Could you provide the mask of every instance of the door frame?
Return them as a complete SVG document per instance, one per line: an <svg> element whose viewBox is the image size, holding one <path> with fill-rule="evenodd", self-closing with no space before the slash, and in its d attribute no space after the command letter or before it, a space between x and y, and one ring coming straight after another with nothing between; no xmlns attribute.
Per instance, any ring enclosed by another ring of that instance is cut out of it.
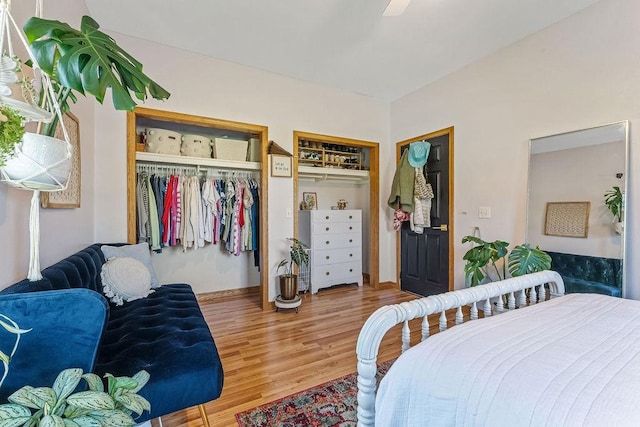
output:
<svg viewBox="0 0 640 427"><path fill-rule="evenodd" d="M307 139L316 140L324 142L331 142L343 145L360 147L369 149L370 158L369 173L369 250L369 286L375 289L379 289L379 213L380 209L379 188L379 143L375 142L320 134L306 132L294 130L293 135L293 154L294 202L293 211L297 213L298 207L298 148L300 139ZM298 237L298 216L294 214L294 235Z"/></svg>
<svg viewBox="0 0 640 427"><path fill-rule="evenodd" d="M450 291L454 289L454 282L453 278L454 268L454 231L455 227L454 220L454 125L440 130L401 141L396 143L396 165L399 165L403 148L411 143L448 134L449 152L449 176L448 180L449 186L449 190L448 194L449 200L449 215L448 219L449 231L448 237L449 253L448 268L449 282L448 286ZM401 258L401 244L400 231L396 231L396 287L400 290Z"/></svg>

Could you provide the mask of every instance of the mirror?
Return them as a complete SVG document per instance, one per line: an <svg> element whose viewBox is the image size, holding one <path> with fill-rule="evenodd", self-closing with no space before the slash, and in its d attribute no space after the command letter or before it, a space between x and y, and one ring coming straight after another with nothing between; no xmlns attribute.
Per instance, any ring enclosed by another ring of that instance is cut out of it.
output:
<svg viewBox="0 0 640 427"><path fill-rule="evenodd" d="M628 121L614 123L530 140L526 242L536 246L552 255L552 269L558 271L564 279L567 292L595 292L624 297L624 276L622 267L624 255L624 202L627 185L628 139ZM613 191L615 186L621 189L622 197L622 221L618 223L605 202L605 193Z"/></svg>

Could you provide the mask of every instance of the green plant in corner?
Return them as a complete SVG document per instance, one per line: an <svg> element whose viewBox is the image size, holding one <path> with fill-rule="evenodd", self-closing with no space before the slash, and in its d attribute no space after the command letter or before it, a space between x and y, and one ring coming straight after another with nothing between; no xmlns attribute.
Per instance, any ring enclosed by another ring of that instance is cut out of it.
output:
<svg viewBox="0 0 640 427"><path fill-rule="evenodd" d="M623 219L623 194L619 186L614 186L613 188L604 193L605 203L607 207L613 216L613 222L621 222Z"/></svg>
<svg viewBox="0 0 640 427"><path fill-rule="evenodd" d="M284 272L283 276L289 277L293 276L293 266L294 262L298 267L308 264L309 260L309 255L307 251L310 248L305 243L295 238L288 238L286 239L292 242L290 246L289 257L281 260L277 267L277 272L279 272L281 268L284 268Z"/></svg>
<svg viewBox="0 0 640 427"><path fill-rule="evenodd" d="M101 378L91 373L83 374L82 370L77 368L63 370L55 380L52 388L24 386L8 397L10 403L0 405L0 426L51 427L132 426L136 424L132 414L140 415L145 410L150 411L150 403L136 393L148 382L149 374L143 370L131 377L117 377L107 374L107 391L105 389ZM82 379L87 383L89 390L73 393Z"/></svg>
<svg viewBox="0 0 640 427"><path fill-rule="evenodd" d="M475 245L464 254L463 258L466 262L464 267L465 275L471 286L479 285L487 277L490 282L494 280L490 273L489 264L495 270L495 280L502 280L506 278L507 264L509 273L513 277L549 269L551 268L551 258L548 254L537 247L532 249L529 244L522 244L514 247L512 251L508 253L509 242L497 240L493 242L488 242L474 236L466 236L462 239L462 243L470 242Z"/></svg>

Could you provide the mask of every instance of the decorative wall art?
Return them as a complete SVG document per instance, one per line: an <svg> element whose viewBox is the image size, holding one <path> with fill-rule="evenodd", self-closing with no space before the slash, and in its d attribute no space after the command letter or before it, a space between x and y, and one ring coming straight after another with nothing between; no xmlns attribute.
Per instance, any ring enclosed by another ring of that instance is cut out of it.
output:
<svg viewBox="0 0 640 427"><path fill-rule="evenodd" d="M587 238L588 234L588 223L590 207L590 202L547 202L546 212L544 234L554 236Z"/></svg>
<svg viewBox="0 0 640 427"><path fill-rule="evenodd" d="M53 192L41 192L41 205L45 208L80 208L81 188L80 133L78 117L69 112L62 117L66 128L73 151L72 156L72 168L70 177L66 189L61 191ZM55 133L55 138L64 139L62 129L59 125Z"/></svg>
<svg viewBox="0 0 640 427"><path fill-rule="evenodd" d="M304 205L306 210L313 210L317 209L317 193L315 192L303 192L303 199Z"/></svg>
<svg viewBox="0 0 640 427"><path fill-rule="evenodd" d="M276 177L292 177L292 158L288 156L283 155L271 154L271 176Z"/></svg>

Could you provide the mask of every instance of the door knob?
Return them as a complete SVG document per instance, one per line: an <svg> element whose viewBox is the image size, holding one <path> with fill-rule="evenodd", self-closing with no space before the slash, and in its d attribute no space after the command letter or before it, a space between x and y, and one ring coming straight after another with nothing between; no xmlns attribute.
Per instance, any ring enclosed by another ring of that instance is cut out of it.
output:
<svg viewBox="0 0 640 427"><path fill-rule="evenodd" d="M436 226L432 227L433 230L448 231L448 226L447 224L443 224L440 226Z"/></svg>

